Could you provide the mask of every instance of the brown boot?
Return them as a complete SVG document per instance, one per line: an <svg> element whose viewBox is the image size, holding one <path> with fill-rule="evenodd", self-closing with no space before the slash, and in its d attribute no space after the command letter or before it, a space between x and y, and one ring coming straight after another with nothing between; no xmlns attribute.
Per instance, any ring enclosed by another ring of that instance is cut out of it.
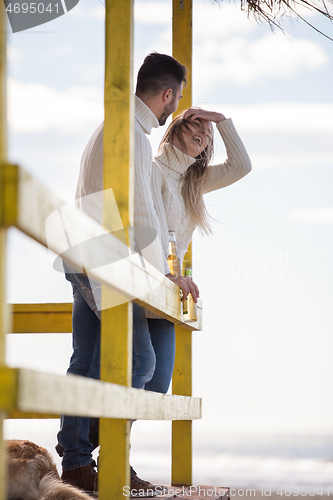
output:
<svg viewBox="0 0 333 500"><path fill-rule="evenodd" d="M92 492L97 494L98 488L98 473L95 471L93 462L86 466L67 471L63 471L61 478L63 482L71 485L91 493Z"/></svg>
<svg viewBox="0 0 333 500"><path fill-rule="evenodd" d="M168 490L167 487L160 485L155 485L138 477L136 473L132 467L130 469L130 481L131 497L152 497L167 494Z"/></svg>

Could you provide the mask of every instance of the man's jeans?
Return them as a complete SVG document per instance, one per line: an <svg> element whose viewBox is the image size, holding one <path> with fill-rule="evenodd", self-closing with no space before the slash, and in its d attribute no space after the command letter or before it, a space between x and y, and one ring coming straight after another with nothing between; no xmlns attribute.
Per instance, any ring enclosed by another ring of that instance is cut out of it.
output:
<svg viewBox="0 0 333 500"><path fill-rule="evenodd" d="M151 391L166 393L170 383L173 371L175 352L175 336L174 325L169 321L162 319L147 319L143 308L133 302L133 351L132 386L136 388L144 388ZM96 379L100 378L100 312L97 308L88 278L81 274L66 274L67 279L72 283L74 297L72 322L73 328L73 352L67 373L75 374ZM58 441L64 449L64 455L62 463L63 470L70 470L90 464L92 457L91 453L93 446L89 440L90 419L82 417L61 416L61 429L58 434Z"/></svg>

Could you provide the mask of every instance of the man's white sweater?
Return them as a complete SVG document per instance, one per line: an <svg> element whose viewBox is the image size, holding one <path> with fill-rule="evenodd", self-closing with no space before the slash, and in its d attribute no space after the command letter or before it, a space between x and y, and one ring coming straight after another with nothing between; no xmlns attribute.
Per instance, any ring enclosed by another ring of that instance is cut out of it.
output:
<svg viewBox="0 0 333 500"><path fill-rule="evenodd" d="M152 231L140 231L140 246L144 257L159 270L165 274L170 272L160 241L161 231L159 220L155 208L152 196L150 183L152 170L152 148L146 135L150 135L152 128L157 128L159 124L157 118L141 99L135 96L135 150L134 154L135 176L134 211L134 225L152 229L157 232L158 238L151 242ZM88 142L83 154L75 198L77 206L83 210L102 225L103 204L103 122L96 130ZM87 196L97 192L100 195Z"/></svg>

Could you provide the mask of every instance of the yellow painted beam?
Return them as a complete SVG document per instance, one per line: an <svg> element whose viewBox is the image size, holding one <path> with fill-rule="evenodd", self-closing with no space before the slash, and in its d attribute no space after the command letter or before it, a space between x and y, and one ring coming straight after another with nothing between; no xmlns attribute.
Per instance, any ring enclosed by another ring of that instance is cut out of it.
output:
<svg viewBox="0 0 333 500"><path fill-rule="evenodd" d="M193 485L192 464L192 421L172 421L172 470L171 474L172 480L172 485Z"/></svg>
<svg viewBox="0 0 333 500"><path fill-rule="evenodd" d="M124 498L124 486L129 485L129 447L130 421L123 419L106 419L100 418L100 445L101 443L99 462L99 497L102 500Z"/></svg>
<svg viewBox="0 0 333 500"><path fill-rule="evenodd" d="M132 347L131 334L130 336L128 325L132 325L132 308L130 303L119 306L102 311L102 319L105 323L105 334L101 340L101 379L110 382L122 385L131 386L132 372L131 374Z"/></svg>
<svg viewBox="0 0 333 500"><path fill-rule="evenodd" d="M173 15L172 19L173 23L172 39L173 45L173 56L187 68L187 84L183 92L183 98L180 100L179 107L175 114L176 115L192 106L192 16L192 0L173 0Z"/></svg>
<svg viewBox="0 0 333 500"><path fill-rule="evenodd" d="M45 413L27 412L25 412L14 409L10 410L7 410L5 417L7 419L59 419L61 414L57 415Z"/></svg>
<svg viewBox="0 0 333 500"><path fill-rule="evenodd" d="M17 400L18 390L18 378L17 371L18 370L2 366L4 367L0 367L0 410L9 410L15 408Z"/></svg>
<svg viewBox="0 0 333 500"><path fill-rule="evenodd" d="M7 234L6 228L0 226L0 367L5 365L5 347L6 335L9 330L9 308L6 302L6 276L7 272L6 265Z"/></svg>
<svg viewBox="0 0 333 500"><path fill-rule="evenodd" d="M6 476L6 469L5 452L3 432L3 422L5 417L5 413L1 410L0 411L0 500L5 500L7 499Z"/></svg>
<svg viewBox="0 0 333 500"><path fill-rule="evenodd" d="M8 418L8 413L16 406L17 400L18 379L16 370L4 367L0 368L0 416L1 420ZM2 470L1 479L1 483L0 496L1 500L6 498L4 485L5 483L4 477L4 473ZM0 435L0 448L2 452L1 458L5 456L3 445L3 427L1 424ZM5 495L1 498L1 494Z"/></svg>
<svg viewBox="0 0 333 500"><path fill-rule="evenodd" d="M172 386L173 390L173 394L177 395L192 396L192 332L191 332L179 325L176 325L176 347L175 366L174 368Z"/></svg>
<svg viewBox="0 0 333 500"><path fill-rule="evenodd" d="M193 17L192 6L192 0L173 0L173 56L187 67L187 84L184 90L178 113L192 106L192 21ZM172 424L172 484L188 485L192 484L192 421L174 421ZM172 382L172 389L174 394L192 395L192 333L180 326L176 324L176 354L175 365ZM192 265L192 247L190 244L184 259L184 264L188 265Z"/></svg>
<svg viewBox="0 0 333 500"><path fill-rule="evenodd" d="M192 43L193 35L192 31L193 17L193 9L192 0L173 0L173 19L172 29L173 56L187 68L187 84L183 92L183 97L180 102L178 109L174 114L174 116L187 109L192 106ZM183 271L185 266L192 266L192 244L191 242L183 259Z"/></svg>
<svg viewBox="0 0 333 500"><path fill-rule="evenodd" d="M12 304L13 318L13 324L12 333L70 333L72 330L72 303L33 303L29 304Z"/></svg>
<svg viewBox="0 0 333 500"><path fill-rule="evenodd" d="M132 66L133 50L133 0L111 0L106 4L105 89L104 99L105 111L104 134L104 189L112 188L123 224L125 228L133 225L134 211L134 187L133 183L134 171L134 103ZM108 212L108 202L112 203L112 199L106 196L104 203L103 225L113 231L112 204Z"/></svg>
<svg viewBox="0 0 333 500"><path fill-rule="evenodd" d="M12 327L7 329L8 333L22 334L27 333L70 333L72 330L72 303L26 303L24 304L8 304L8 310L13 312L12 319ZM183 323L184 328L191 330L200 330L202 321L202 307L200 301L197 306L198 318L197 322L188 324Z"/></svg>
<svg viewBox="0 0 333 500"><path fill-rule="evenodd" d="M0 121L1 125L0 142L0 162L3 163L7 161L7 92L7 88L6 84L7 80L7 71L6 48L6 28L7 18L6 13L4 10L4 6L5 5L1 4L0 19L0 95Z"/></svg>
<svg viewBox="0 0 333 500"><path fill-rule="evenodd" d="M4 222L5 209L3 183L3 166L7 161L7 118L6 95L6 81L7 77L6 70L6 13L2 2L0 8L0 371L1 375L0 390L0 493L0 500L4 500L7 498L6 483L6 467L3 438L3 423L4 413L3 409L11 405L11 397L14 397L12 389L13 389L10 372L5 371L5 350L6 334L8 330L8 307L6 301L6 255L7 233Z"/></svg>
<svg viewBox="0 0 333 500"><path fill-rule="evenodd" d="M104 97L105 111L104 134L104 190L112 188L124 229L133 226L134 216L134 187L133 183L134 173L133 157L134 149L134 100L132 84L133 40L133 0L109 0L106 4L105 49L105 89ZM101 380L131 386L132 372L132 303L127 303L102 311L101 338ZM123 487L129 485L129 442L130 422L126 420L112 420L100 419L100 438L101 446L99 471L99 496L100 500L115 499L123 499ZM110 204L110 198L105 193L103 211L103 224L108 230L113 230L114 219L113 208ZM103 285L102 294L102 304L111 292Z"/></svg>
<svg viewBox="0 0 333 500"><path fill-rule="evenodd" d="M183 91L183 97L180 101L178 109L173 116L177 116L178 114L192 106L192 40L193 36L192 32L193 12L192 0L173 0L173 29L172 33L173 39L173 56L187 68L187 84ZM192 266L192 244L191 242L183 259L183 273L186 266Z"/></svg>
<svg viewBox="0 0 333 500"><path fill-rule="evenodd" d="M18 211L18 206L19 166L4 163L0 165L0 222L2 226L8 227L17 223Z"/></svg>
<svg viewBox="0 0 333 500"><path fill-rule="evenodd" d="M172 421L172 484L177 485L189 485L193 484L192 477L192 421ZM192 333L180 326L176 324L176 351L175 364L172 382L172 390L173 394L192 396Z"/></svg>

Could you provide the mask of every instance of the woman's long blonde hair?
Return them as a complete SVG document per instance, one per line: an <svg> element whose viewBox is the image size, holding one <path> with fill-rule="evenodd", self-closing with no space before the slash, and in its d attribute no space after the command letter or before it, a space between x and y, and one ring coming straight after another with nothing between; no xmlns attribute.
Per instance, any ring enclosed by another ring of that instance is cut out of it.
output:
<svg viewBox="0 0 333 500"><path fill-rule="evenodd" d="M208 234L212 232L210 222L211 218L208 212L203 199L204 190L205 186L205 182L208 172L207 168L211 160L213 153L213 129L211 126L211 133L208 139L208 145L196 159L195 163L190 166L182 178L181 192L184 202L186 211L191 215L199 229L201 233ZM188 125L197 125L193 120L185 119L183 112L172 121L163 137L160 145L159 152L163 149L164 144L168 143L173 144L175 136L178 139L186 152L186 145L183 136L186 133L193 133Z"/></svg>

